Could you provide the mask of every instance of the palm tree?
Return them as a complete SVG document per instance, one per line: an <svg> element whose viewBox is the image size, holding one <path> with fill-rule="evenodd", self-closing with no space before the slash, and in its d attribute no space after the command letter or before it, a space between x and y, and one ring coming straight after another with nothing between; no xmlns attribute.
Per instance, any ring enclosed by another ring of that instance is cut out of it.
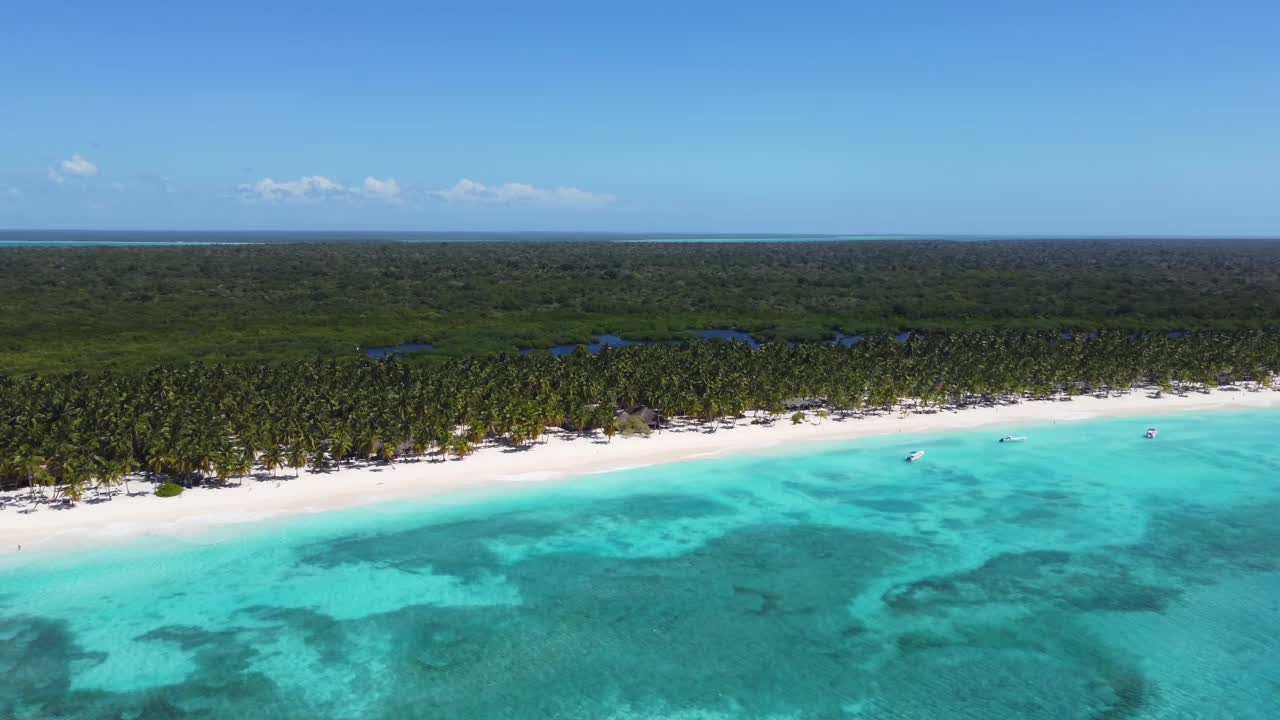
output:
<svg viewBox="0 0 1280 720"><path fill-rule="evenodd" d="M334 433L330 441L330 452L335 462L340 465L342 460L351 452L353 442L349 434L341 430Z"/></svg>
<svg viewBox="0 0 1280 720"><path fill-rule="evenodd" d="M128 482L129 477L136 472L138 466L136 461L131 457L122 457L114 461L113 472L121 481L124 485L127 496L132 496L131 490L129 489Z"/></svg>
<svg viewBox="0 0 1280 720"><path fill-rule="evenodd" d="M193 364L124 374L0 377L0 486L26 485L33 503L50 484L56 497L79 493L96 476L107 489L142 465L152 477L168 471L185 482L216 465L219 477L243 477L260 447L262 465L273 474L286 465L299 469L326 450L336 463L353 454L393 456L406 439L417 454L438 446L442 456L464 456L489 437L516 443L535 442L549 425L603 429L608 439L615 410L642 404L662 408L666 416L696 417L713 424L748 413L778 412L785 397L819 397L841 414L870 408L999 402L1083 392L1125 392L1136 383L1158 382L1167 389L1215 386L1221 378L1266 387L1280 371L1280 332L1201 332L1178 338L1113 331L1071 335L985 331L917 334L904 343L876 334L853 346L771 344L756 352L731 343L622 348L561 358L512 356L455 358L427 367L308 361L277 366L241 367Z"/></svg>
<svg viewBox="0 0 1280 720"><path fill-rule="evenodd" d="M235 462L232 451L221 451L212 457L211 464L215 477L224 485L228 482L232 473L232 464Z"/></svg>
<svg viewBox="0 0 1280 720"><path fill-rule="evenodd" d="M287 463L294 471L294 477L298 478L300 469L307 465L308 457L307 450L299 444L295 444L290 446L286 453Z"/></svg>
<svg viewBox="0 0 1280 720"><path fill-rule="evenodd" d="M95 471L98 481L97 491L106 488L108 500L112 498L110 488L123 481L124 475L118 462L99 457L94 460Z"/></svg>
<svg viewBox="0 0 1280 720"><path fill-rule="evenodd" d="M263 452L260 458L263 467L274 477L277 470L286 465L286 452L280 445L271 443Z"/></svg>
<svg viewBox="0 0 1280 720"><path fill-rule="evenodd" d="M43 456L35 452L31 446L25 445L17 450L10 462L10 467L17 476L26 479L28 486L30 499L34 506L36 499L35 487L38 482L43 488L49 477L46 466L47 462Z"/></svg>
<svg viewBox="0 0 1280 720"><path fill-rule="evenodd" d="M469 436L462 434L458 434L453 436L449 443L449 451L453 453L459 459L472 454L473 450L473 446Z"/></svg>
<svg viewBox="0 0 1280 720"><path fill-rule="evenodd" d="M252 452L246 449L243 449L238 452L233 453L229 463L227 464L226 469L232 476L239 479L237 485L241 485L245 476L250 475L253 471L254 464Z"/></svg>
<svg viewBox="0 0 1280 720"><path fill-rule="evenodd" d="M151 475L154 483L154 476L163 473L167 467L173 464L173 456L167 449L158 445L153 445L148 451L146 457L146 464L148 471Z"/></svg>
<svg viewBox="0 0 1280 720"><path fill-rule="evenodd" d="M323 450L317 449L311 451L309 463L313 472L320 472L324 470L327 464L327 459Z"/></svg>
<svg viewBox="0 0 1280 720"><path fill-rule="evenodd" d="M60 493L71 503L78 502L83 496L85 482L90 477L92 470L88 462L79 454L67 454L59 467L62 483L55 488L55 500Z"/></svg>

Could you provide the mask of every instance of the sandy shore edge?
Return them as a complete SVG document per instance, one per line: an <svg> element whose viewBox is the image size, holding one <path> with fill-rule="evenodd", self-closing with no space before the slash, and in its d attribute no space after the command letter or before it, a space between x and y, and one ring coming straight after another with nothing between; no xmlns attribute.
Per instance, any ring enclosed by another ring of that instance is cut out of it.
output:
<svg viewBox="0 0 1280 720"><path fill-rule="evenodd" d="M786 417L766 427L742 420L711 433L698 426L683 425L643 438L617 438L612 441L553 431L540 443L523 451L487 445L465 460L400 462L393 465L365 465L317 474L304 470L297 479L284 472L279 482L247 480L240 486L190 489L179 497L165 499L149 494L125 495L123 491L108 501L61 510L44 507L26 514L11 504L0 512L0 554L40 552L102 545L151 535L186 536L213 528L300 514L352 508L472 490L486 492L576 478L586 483L593 474L697 459L762 452L803 443L828 442L894 434L924 434L985 428L1191 412L1280 409L1280 392L1220 389L1209 392L1155 397L1142 390L1107 398L1077 397L1069 401L1026 401L1016 404L941 411L929 414L892 413L793 425ZM151 488L145 484L132 484L135 494Z"/></svg>

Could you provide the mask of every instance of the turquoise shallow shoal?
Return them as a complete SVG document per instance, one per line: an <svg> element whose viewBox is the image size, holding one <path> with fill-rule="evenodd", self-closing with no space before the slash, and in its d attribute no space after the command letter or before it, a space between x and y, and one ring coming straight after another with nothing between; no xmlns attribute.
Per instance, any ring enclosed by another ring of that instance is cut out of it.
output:
<svg viewBox="0 0 1280 720"><path fill-rule="evenodd" d="M0 579L0 718L147 720L188 718L359 719L423 718L714 719L1126 719L1275 720L1280 712L1280 411L1073 423L1009 429L1029 436L1027 443L1001 445L996 432L885 438L807 449L801 454L743 457L632 470L461 505L432 503L319 515L221 531L197 541L162 539L55 557L5 557ZM901 462L916 447L929 453L919 464ZM1142 439L1148 423L1160 426L1159 440Z"/></svg>

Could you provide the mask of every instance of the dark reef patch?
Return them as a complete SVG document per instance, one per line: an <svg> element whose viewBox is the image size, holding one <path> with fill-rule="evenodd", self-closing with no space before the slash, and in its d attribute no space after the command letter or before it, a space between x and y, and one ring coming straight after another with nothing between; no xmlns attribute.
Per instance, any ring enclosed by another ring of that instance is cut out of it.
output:
<svg viewBox="0 0 1280 720"><path fill-rule="evenodd" d="M895 612L915 612L947 607L1010 602L1072 607L1086 611L1142 611L1161 612L1182 593L1176 589L1149 585L1137 580L1127 566L1112 558L1098 554L1073 554L1059 551L1046 550L1001 554L971 570L925 578L892 587L881 598Z"/></svg>
<svg viewBox="0 0 1280 720"><path fill-rule="evenodd" d="M366 564L394 568L406 572L431 572L471 577L499 565L499 561L490 549L490 543L506 540L518 541L546 537L556 532L561 526L552 519L539 519L520 513L506 513L489 518L471 518L429 525L402 531L350 536L299 548L299 563L326 569L349 564Z"/></svg>
<svg viewBox="0 0 1280 720"><path fill-rule="evenodd" d="M1187 503L1168 506L1152 514L1143 542L1130 546L1113 547L1114 552L1129 555L1193 583L1212 583L1226 572L1235 573L1280 572L1280 502L1271 501L1225 510Z"/></svg>
<svg viewBox="0 0 1280 720"><path fill-rule="evenodd" d="M71 680L72 662L99 659L86 653L76 645L72 634L67 628L66 623L28 615L0 617L0 675L3 679L4 690L0 694L0 717L19 717L18 709L24 706L37 707L45 703L56 702L68 692Z"/></svg>
<svg viewBox="0 0 1280 720"><path fill-rule="evenodd" d="M1045 656L1045 646L1061 641L1062 628L1048 625L1025 637L982 633L985 651L968 656L974 638L910 634L888 639L849 613L848 604L887 572L927 550L919 539L822 525L771 524L738 529L676 558L625 558L566 552L528 556L503 568L524 599L521 605L473 608L420 605L343 621L305 608L254 606L237 610L240 626L215 630L173 624L147 632L139 639L181 649L197 668L182 683L141 692L102 693L69 690L70 664L85 657L61 624L29 620L4 626L0 666L22 691L0 690L0 710L39 717L187 719L260 716L314 720L340 715L323 691L314 695L278 685L253 668L280 636L300 640L363 699L362 717L561 718L586 720L606 716L605 708L630 708L640 713L692 707L757 717L803 711L805 717L840 718L845 704L878 685L892 701L910 704L909 685L931 684L937 692L965 690L997 710L1006 708L990 678L1054 693L1052 702L1106 711L1114 705L1103 672ZM1000 556L970 576L922 582L901 593L900 603L925 604L925 586L944 593L975 583L991 592L1018 587L1075 561L1070 554L1048 551ZM457 534L448 543L437 525L431 563L449 565L476 554L475 545L502 532L535 533L542 525L505 516L485 531L482 521L450 525ZM888 644L914 659L876 670L867 666ZM345 562L374 551L379 540L368 546L341 544L333 549ZM371 642L378 650L376 665L368 665L359 652ZM400 535L394 542L418 542L428 536ZM404 556L405 548L382 546L391 556Z"/></svg>
<svg viewBox="0 0 1280 720"><path fill-rule="evenodd" d="M1183 597L1183 586L1232 574L1280 570L1280 503L1226 509L1169 501L1155 508L1143 540L1098 551L1028 550L1001 553L954 572L905 577L884 591L885 576L932 564L939 547L919 529L906 534L803 522L803 511L729 531L677 556L623 557L580 550L551 552L544 541L588 523L654 524L653 540L683 538L680 521L738 513L728 502L671 492L599 501L578 501L308 545L296 554L298 575L356 562L413 573L444 572L464 580L497 573L520 593L520 604L476 607L417 604L343 620L310 608L256 604L234 610L217 624L157 626L134 639L195 665L182 682L141 691L72 690L75 670L104 662L104 655L84 651L65 622L30 616L0 616L0 718L154 719L177 720L259 717L304 720L349 716L353 696L367 719L418 717L596 720L616 711L662 717L696 709L739 717L842 718L851 704L873 717L1047 720L1136 720L1152 707L1157 683L1141 673L1142 664L1091 632L1097 626L1081 619L1099 613L1163 613ZM817 493L858 520L867 517L849 506L901 516L937 499L896 500L886 488L855 491L796 481L788 489ZM980 534L986 521L1040 505L1059 508L1076 503L1070 494L1051 489L1023 492L986 520L939 519L940 526ZM491 546L539 544L539 551L499 558ZM263 669L298 664L299 685ZM972 491L960 484L938 491L960 496ZM960 497L958 512L974 512Z"/></svg>
<svg viewBox="0 0 1280 720"><path fill-rule="evenodd" d="M300 563L323 568L330 568L346 564L367 564L390 567L407 572L429 572L473 579L488 573L501 574L503 564L490 548L501 543L523 544L554 536L566 528L576 528L605 517L623 523L670 521L730 514L735 511L731 506L702 496L677 494L643 494L582 502L570 502L560 510L512 511L484 517L472 517L393 532L351 536L304 547L299 550Z"/></svg>

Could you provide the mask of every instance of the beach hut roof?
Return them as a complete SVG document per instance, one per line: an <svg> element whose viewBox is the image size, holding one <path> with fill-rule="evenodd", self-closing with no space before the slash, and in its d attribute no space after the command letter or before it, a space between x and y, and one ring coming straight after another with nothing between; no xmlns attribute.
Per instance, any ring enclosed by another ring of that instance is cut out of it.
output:
<svg viewBox="0 0 1280 720"><path fill-rule="evenodd" d="M627 410L620 410L617 418L621 421L633 416L639 417L651 427L655 427L659 424L660 418L660 414L651 408L644 406L637 406Z"/></svg>

